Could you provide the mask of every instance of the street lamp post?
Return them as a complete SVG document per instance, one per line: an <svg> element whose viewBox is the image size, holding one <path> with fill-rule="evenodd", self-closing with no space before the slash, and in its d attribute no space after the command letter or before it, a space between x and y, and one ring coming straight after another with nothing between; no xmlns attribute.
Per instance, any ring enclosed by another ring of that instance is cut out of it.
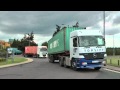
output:
<svg viewBox="0 0 120 90"><path fill-rule="evenodd" d="M29 37L28 33L26 33L27 35L28 40L27 40L29 44L30 47L30 35Z"/></svg>
<svg viewBox="0 0 120 90"><path fill-rule="evenodd" d="M114 37L114 33L113 35L113 56L115 56L115 49L114 44L115 46Z"/></svg>
<svg viewBox="0 0 120 90"><path fill-rule="evenodd" d="M104 38L105 40L105 11L103 11L103 19L104 23L103 21L103 26Z"/></svg>
<svg viewBox="0 0 120 90"><path fill-rule="evenodd" d="M29 42L29 47L30 45L30 40L28 40Z"/></svg>

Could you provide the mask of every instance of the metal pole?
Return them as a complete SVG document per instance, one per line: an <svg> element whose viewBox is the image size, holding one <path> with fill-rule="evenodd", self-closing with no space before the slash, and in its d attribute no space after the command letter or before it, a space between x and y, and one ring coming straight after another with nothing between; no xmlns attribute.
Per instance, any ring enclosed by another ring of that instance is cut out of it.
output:
<svg viewBox="0 0 120 90"><path fill-rule="evenodd" d="M29 41L29 47L30 45L30 39Z"/></svg>
<svg viewBox="0 0 120 90"><path fill-rule="evenodd" d="M14 52L12 50L12 63L14 63Z"/></svg>
<svg viewBox="0 0 120 90"><path fill-rule="evenodd" d="M113 35L113 57L115 55L115 51L114 44L114 33Z"/></svg>
<svg viewBox="0 0 120 90"><path fill-rule="evenodd" d="M8 58L8 51L7 49L6 56L6 62Z"/></svg>
<svg viewBox="0 0 120 90"><path fill-rule="evenodd" d="M105 11L103 11L103 19L104 23L103 21L103 26L104 38L105 40Z"/></svg>

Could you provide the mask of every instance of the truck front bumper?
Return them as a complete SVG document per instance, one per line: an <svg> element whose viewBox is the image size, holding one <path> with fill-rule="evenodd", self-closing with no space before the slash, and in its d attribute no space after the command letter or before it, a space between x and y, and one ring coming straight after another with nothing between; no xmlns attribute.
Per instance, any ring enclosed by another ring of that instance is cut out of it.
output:
<svg viewBox="0 0 120 90"><path fill-rule="evenodd" d="M89 60L81 59L76 62L77 68L88 68L93 69L99 67L103 67L105 63L104 59L94 60Z"/></svg>
<svg viewBox="0 0 120 90"><path fill-rule="evenodd" d="M93 69L97 67L102 67L104 65L93 65L89 66L81 66L78 68L88 68Z"/></svg>

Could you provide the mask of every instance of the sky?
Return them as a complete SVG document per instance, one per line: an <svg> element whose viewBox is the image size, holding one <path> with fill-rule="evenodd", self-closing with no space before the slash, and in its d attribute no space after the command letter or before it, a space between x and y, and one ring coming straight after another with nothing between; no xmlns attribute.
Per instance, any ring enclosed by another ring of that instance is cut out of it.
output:
<svg viewBox="0 0 120 90"><path fill-rule="evenodd" d="M0 11L0 40L3 40L7 41L10 39L21 39L24 35L25 33L29 33L33 31L35 35L34 41L39 45L40 45L44 42L50 40L54 32L55 30L56 32L56 24L61 26L62 27L63 27L62 24L71 26L76 24L76 22L79 22L79 26L83 27L87 27L87 29L98 29L102 31L103 33L103 11ZM120 25L120 11L105 11L105 23L106 43L106 47L113 47L113 34L114 36L114 47L120 47L120 29L119 31Z"/></svg>

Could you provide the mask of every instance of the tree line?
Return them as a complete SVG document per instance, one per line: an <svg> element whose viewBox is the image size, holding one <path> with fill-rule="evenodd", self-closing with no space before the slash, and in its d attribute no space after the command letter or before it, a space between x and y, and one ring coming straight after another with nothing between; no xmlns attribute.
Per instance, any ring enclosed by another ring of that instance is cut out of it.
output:
<svg viewBox="0 0 120 90"><path fill-rule="evenodd" d="M113 48L108 48L106 50L107 55L113 55L113 52L115 55L120 55L120 48L115 48L113 49ZM113 51L114 50L114 51ZM114 52L115 52L115 53Z"/></svg>
<svg viewBox="0 0 120 90"><path fill-rule="evenodd" d="M14 39L13 43L11 45L12 48L17 48L23 52L24 52L25 48L25 46L38 46L38 44L34 42L34 33L32 31L31 33L27 33L23 35L25 36L21 39L19 41L18 39Z"/></svg>
<svg viewBox="0 0 120 90"><path fill-rule="evenodd" d="M34 33L32 31L31 33L27 33L23 35L25 36L21 39L19 41L18 39L14 39L13 43L11 45L12 48L17 48L23 52L25 51L25 47L28 46L37 46L39 45L35 42L34 41ZM43 46L47 46L48 48L48 43L46 42L44 42L40 45Z"/></svg>

